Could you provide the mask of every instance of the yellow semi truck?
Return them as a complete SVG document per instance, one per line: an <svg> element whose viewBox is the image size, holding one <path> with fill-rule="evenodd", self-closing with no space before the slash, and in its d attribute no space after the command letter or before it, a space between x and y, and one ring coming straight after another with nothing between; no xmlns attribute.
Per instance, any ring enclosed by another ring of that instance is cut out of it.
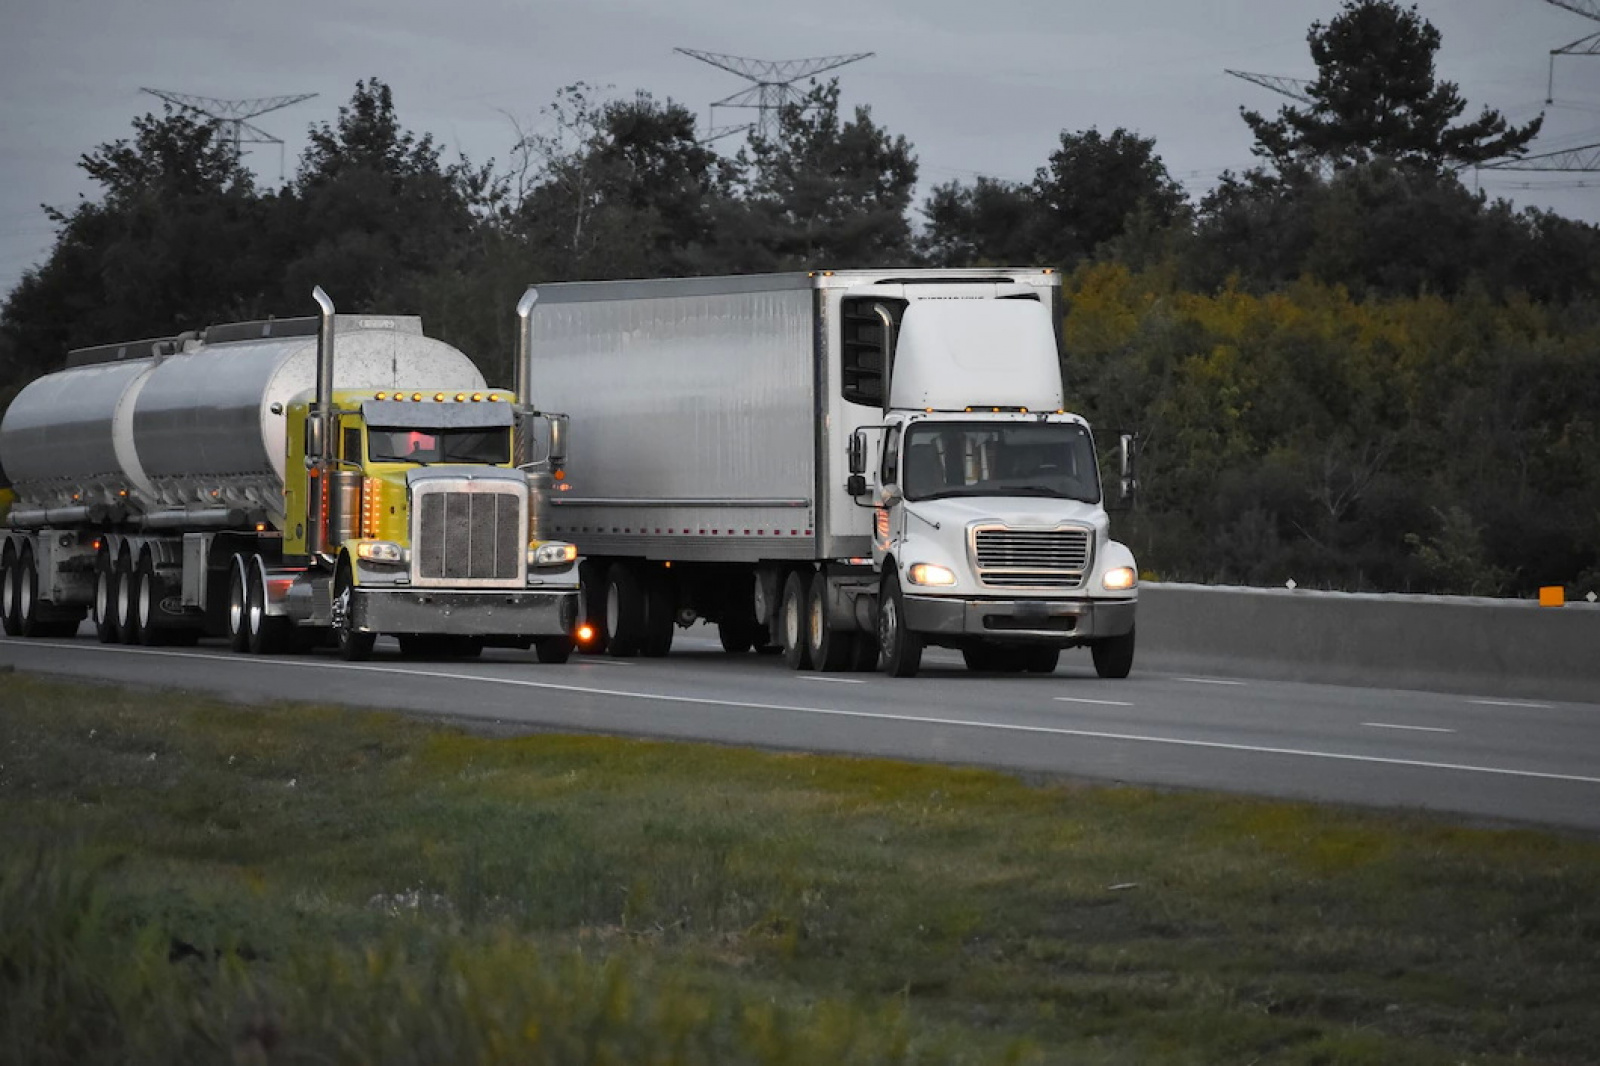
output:
<svg viewBox="0 0 1600 1066"><path fill-rule="evenodd" d="M465 353L424 335L416 317L338 314L318 287L318 317L212 326L202 333L74 351L66 368L25 386L0 422L0 456L17 496L0 532L0 620L11 636L71 636L88 614L103 643L191 643L205 635L224 637L235 650L264 654L331 644L347 659L367 658L379 633L397 636L405 654L474 654L487 644L534 647L541 662L564 662L571 652L579 598L576 548L543 535L549 495L563 462L566 418L529 409L522 389L491 389Z"/></svg>

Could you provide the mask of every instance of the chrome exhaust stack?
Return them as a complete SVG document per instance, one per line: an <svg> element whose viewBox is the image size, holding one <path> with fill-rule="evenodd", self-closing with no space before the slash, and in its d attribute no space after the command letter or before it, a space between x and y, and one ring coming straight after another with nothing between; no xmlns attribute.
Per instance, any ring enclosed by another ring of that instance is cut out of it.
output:
<svg viewBox="0 0 1600 1066"><path fill-rule="evenodd" d="M317 502L314 514L308 522L308 551L312 554L325 554L329 541L329 530L323 525L322 516L327 513L327 496L333 465L330 459L336 427L333 405L335 308L332 301L320 286L315 286L312 295L319 308L319 320L316 365L317 379L315 405L309 426L307 464L311 468L315 486L312 495Z"/></svg>

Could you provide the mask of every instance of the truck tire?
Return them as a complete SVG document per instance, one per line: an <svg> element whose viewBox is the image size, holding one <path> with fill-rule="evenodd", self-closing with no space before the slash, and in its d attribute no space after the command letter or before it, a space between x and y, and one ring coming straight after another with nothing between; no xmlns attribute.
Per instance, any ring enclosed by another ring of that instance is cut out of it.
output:
<svg viewBox="0 0 1600 1066"><path fill-rule="evenodd" d="M102 551L97 558L95 573L95 596L93 608L95 627L97 639L104 644L117 643L118 635L115 619L116 585L114 567L108 553Z"/></svg>
<svg viewBox="0 0 1600 1066"><path fill-rule="evenodd" d="M20 583L20 571L19 560L11 545L7 544L0 555L0 626L7 636L20 636L20 629L17 603Z"/></svg>
<svg viewBox="0 0 1600 1066"><path fill-rule="evenodd" d="M854 672L874 672L878 669L881 653L876 632L858 631L854 635L852 661L849 669Z"/></svg>
<svg viewBox="0 0 1600 1066"><path fill-rule="evenodd" d="M1024 668L1027 672L1041 674L1053 674L1058 667L1061 649L1054 647L1038 647L1026 649L1024 656Z"/></svg>
<svg viewBox="0 0 1600 1066"><path fill-rule="evenodd" d="M807 616L810 660L814 669L827 672L841 672L851 668L855 660L855 648L859 634L855 632L836 628L829 619L827 608L827 581L822 573L812 578L807 599Z"/></svg>
<svg viewBox="0 0 1600 1066"><path fill-rule="evenodd" d="M904 678L915 676L920 667L923 645L920 635L910 632L905 625L904 600L897 574L891 571L884 576L879 602L878 634L881 651L881 668L890 676Z"/></svg>
<svg viewBox="0 0 1600 1066"><path fill-rule="evenodd" d="M753 646L756 638L754 623L744 619L725 618L717 622L719 640L724 651L730 654L741 654L749 652Z"/></svg>
<svg viewBox="0 0 1600 1066"><path fill-rule="evenodd" d="M157 624L161 591L152 560L147 554L141 560L136 571L133 609L136 614L136 626L140 644L147 646L157 646L165 643L164 634Z"/></svg>
<svg viewBox="0 0 1600 1066"><path fill-rule="evenodd" d="M337 649L341 658L347 661L364 661L370 658L376 639L376 633L358 631L353 628L351 614L351 602L354 586L347 558L339 562L332 588L332 617Z"/></svg>
<svg viewBox="0 0 1600 1066"><path fill-rule="evenodd" d="M20 554L17 566L17 577L15 603L17 635L26 638L37 638L44 635L40 630L38 590L39 586L38 573L31 546L25 546Z"/></svg>
<svg viewBox="0 0 1600 1066"><path fill-rule="evenodd" d="M814 575L808 570L792 570L785 580L779 600L779 635L785 663L793 670L807 670L813 667L808 605Z"/></svg>
<svg viewBox="0 0 1600 1066"><path fill-rule="evenodd" d="M281 654L288 645L292 620L281 616L275 617L267 613L268 601L266 566L261 556L257 555L252 557L248 574L248 585L246 597L247 611L247 649L252 655Z"/></svg>
<svg viewBox="0 0 1600 1066"><path fill-rule="evenodd" d="M115 618L119 643L126 645L136 645L140 643L140 634L136 609L136 585L137 579L131 553L125 550L116 561L116 581Z"/></svg>
<svg viewBox="0 0 1600 1066"><path fill-rule="evenodd" d="M1129 676L1134 657L1135 645L1135 631L1131 628L1128 633L1120 636L1091 641L1090 648L1097 676L1107 679L1122 679Z"/></svg>
<svg viewBox="0 0 1600 1066"><path fill-rule="evenodd" d="M249 639L248 620L248 583L244 555L235 554L230 562L226 622L226 629L229 646L233 652L247 652Z"/></svg>
<svg viewBox="0 0 1600 1066"><path fill-rule="evenodd" d="M585 621L591 632L590 639L577 643L575 648L584 654L604 654L608 648L609 637L605 621L606 565L595 560L585 559L579 564L580 584L580 600Z"/></svg>
<svg viewBox="0 0 1600 1066"><path fill-rule="evenodd" d="M574 643L571 637L566 635L554 635L535 638L534 649L538 662L546 664L560 664L568 661L574 648Z"/></svg>
<svg viewBox="0 0 1600 1066"><path fill-rule="evenodd" d="M638 575L629 563L617 562L608 567L605 586L604 613L608 652L615 657L633 657L642 650L646 634L647 605L644 590Z"/></svg>
<svg viewBox="0 0 1600 1066"><path fill-rule="evenodd" d="M671 578L666 572L652 569L645 573L643 582L646 600L645 619L646 629L641 648L642 654L647 657L664 657L669 653L673 641L676 618L676 591Z"/></svg>

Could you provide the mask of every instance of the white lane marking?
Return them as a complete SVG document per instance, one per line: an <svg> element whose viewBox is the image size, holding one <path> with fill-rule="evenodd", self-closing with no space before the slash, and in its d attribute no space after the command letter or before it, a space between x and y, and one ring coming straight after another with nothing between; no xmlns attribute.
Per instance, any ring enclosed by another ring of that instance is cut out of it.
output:
<svg viewBox="0 0 1600 1066"><path fill-rule="evenodd" d="M798 674L795 680L838 683L855 684L864 684L868 682L863 679L852 679L810 675L802 674Z"/></svg>
<svg viewBox="0 0 1600 1066"><path fill-rule="evenodd" d="M1453 734L1456 730L1448 728L1433 727L1373 722L1363 722L1362 725L1367 727L1400 730L1436 733Z"/></svg>
<svg viewBox="0 0 1600 1066"><path fill-rule="evenodd" d="M397 670L388 665L199 653L95 644L49 643L34 646L64 650L110 652L145 656L222 661L240 665L266 665L381 673L391 678L401 672L416 676L640 700L809 714L824 716L992 730L1006 732L1132 742L1203 749L1327 759L1337 761L1486 774L1498 776L1600 785L1600 777L1310 750L1249 745L1221 742L962 719L846 710L592 688L548 682L426 670ZM0 638L0 643L21 645L30 641Z"/></svg>
<svg viewBox="0 0 1600 1066"><path fill-rule="evenodd" d="M575 665L623 666L628 667L634 666L635 663L613 658L607 658L596 656L589 656L577 661Z"/></svg>
<svg viewBox="0 0 1600 1066"><path fill-rule="evenodd" d="M1128 702L1075 697L1054 697L1054 701L1063 702L1124 707L1130 707L1134 705Z"/></svg>
<svg viewBox="0 0 1600 1066"><path fill-rule="evenodd" d="M1192 683L1232 686L1244 686L1246 682L1238 680L1192 677L1179 677L1175 680Z"/></svg>
<svg viewBox="0 0 1600 1066"><path fill-rule="evenodd" d="M1553 709L1551 704L1527 701L1479 699L1470 699L1466 702L1477 705L1529 709Z"/></svg>

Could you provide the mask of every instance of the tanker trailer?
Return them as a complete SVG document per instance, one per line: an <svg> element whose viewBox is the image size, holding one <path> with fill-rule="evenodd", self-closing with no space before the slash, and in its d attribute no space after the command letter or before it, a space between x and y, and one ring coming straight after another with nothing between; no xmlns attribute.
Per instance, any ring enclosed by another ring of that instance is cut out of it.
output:
<svg viewBox="0 0 1600 1066"><path fill-rule="evenodd" d="M416 317L339 315L318 288L319 317L213 326L201 333L78 350L64 368L21 390L0 424L0 456L17 497L0 530L0 619L11 636L70 636L89 613L101 642L155 645L222 635L236 651L269 654L332 642L346 659L365 659L379 633L397 636L405 654L474 654L485 644L536 648L540 661L561 662L570 654L579 596L575 547L542 537L547 495L564 459L565 418L528 409L511 390L491 389L465 354L425 335Z"/></svg>

